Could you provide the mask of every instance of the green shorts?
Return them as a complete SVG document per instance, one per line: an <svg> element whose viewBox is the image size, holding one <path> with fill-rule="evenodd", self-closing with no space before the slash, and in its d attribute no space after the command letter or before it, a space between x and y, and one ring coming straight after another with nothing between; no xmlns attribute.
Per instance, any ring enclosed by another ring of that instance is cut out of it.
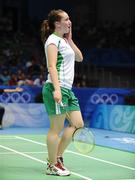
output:
<svg viewBox="0 0 135 180"><path fill-rule="evenodd" d="M70 111L77 111L79 110L80 112L80 107L78 101L78 99L77 99L72 91L73 90L70 90L66 88L61 87L62 98L62 102L63 106L62 106L54 101L53 94L54 88L52 84L53 83L45 83L45 85L43 87L42 92L43 96L43 100L46 110L49 116L50 115L63 114Z"/></svg>

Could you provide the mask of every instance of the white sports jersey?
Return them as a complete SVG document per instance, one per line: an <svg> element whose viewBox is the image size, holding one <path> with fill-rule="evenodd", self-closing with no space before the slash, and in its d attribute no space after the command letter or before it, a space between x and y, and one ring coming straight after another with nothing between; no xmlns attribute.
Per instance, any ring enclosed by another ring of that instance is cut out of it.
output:
<svg viewBox="0 0 135 180"><path fill-rule="evenodd" d="M63 87L70 89L72 88L72 86L74 78L74 72L75 58L75 54L73 50L70 46L66 40L54 34L51 34L48 38L45 44L45 48L47 63L47 67L48 65L47 47L47 46L51 44L55 44L57 46L58 50L57 62L56 66L58 74L59 82L60 82L60 86ZM51 79L50 74L48 74L47 81L45 82L52 82Z"/></svg>

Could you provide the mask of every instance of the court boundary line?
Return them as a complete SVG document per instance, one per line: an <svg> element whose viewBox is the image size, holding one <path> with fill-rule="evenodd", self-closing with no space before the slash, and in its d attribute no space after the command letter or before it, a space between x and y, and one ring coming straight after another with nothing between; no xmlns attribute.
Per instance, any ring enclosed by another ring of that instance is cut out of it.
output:
<svg viewBox="0 0 135 180"><path fill-rule="evenodd" d="M0 147L7 150L15 153L25 157L32 160L39 162L46 165L48 163L45 161L43 161L39 159L34 157L21 152L15 150L6 146L0 145ZM71 171L71 176L73 174L74 175L82 178L86 180L92 180L92 179L85 176L79 174Z"/></svg>
<svg viewBox="0 0 135 180"><path fill-rule="evenodd" d="M46 151L26 151L22 152L20 151L18 152L29 154L45 154L49 152ZM0 152L0 155L4 155L5 154L10 155L17 154L14 152Z"/></svg>
<svg viewBox="0 0 135 180"><path fill-rule="evenodd" d="M77 155L92 159L94 159L94 160L109 164L123 168L135 171L135 168L128 166L120 164L115 163L110 161L105 160L93 157L94 156L89 156L75 152L70 150L66 150L66 152L67 152ZM19 136L14 136L18 139L19 139L30 142L44 146L48 146L44 143L44 144L30 139Z"/></svg>

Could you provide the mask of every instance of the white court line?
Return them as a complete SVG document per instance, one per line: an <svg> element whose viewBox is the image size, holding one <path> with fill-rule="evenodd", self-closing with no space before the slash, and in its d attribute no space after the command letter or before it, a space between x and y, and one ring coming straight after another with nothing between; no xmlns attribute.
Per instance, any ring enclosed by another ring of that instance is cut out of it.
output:
<svg viewBox="0 0 135 180"><path fill-rule="evenodd" d="M124 165L119 164L109 161L97 158L90 156L84 155L73 151L67 150L65 151L76 155L77 155L92 159L94 159L94 160L109 164L123 168L135 171L135 168ZM25 138L18 136L14 136L18 139L19 139L30 142L44 146L48 146L46 144L37 142L38 141L34 141L30 139Z"/></svg>
<svg viewBox="0 0 135 180"><path fill-rule="evenodd" d="M48 163L46 162L41 160L26 154L15 150L6 146L0 145L0 147L7 150L15 153L25 157L33 160L41 163L46 165ZM76 176L81 177L83 179L88 180L92 180L92 179L81 175L77 173L71 171L71 175L72 174Z"/></svg>
<svg viewBox="0 0 135 180"><path fill-rule="evenodd" d="M33 152L25 151L26 152L22 152L20 153L33 154L44 154L49 153L47 151L43 152L45 151L38 151L34 152L33 150ZM9 155L17 154L14 152L0 152L0 156L1 155L3 154L4 156L4 154ZM20 151L19 150L19 152L20 152Z"/></svg>

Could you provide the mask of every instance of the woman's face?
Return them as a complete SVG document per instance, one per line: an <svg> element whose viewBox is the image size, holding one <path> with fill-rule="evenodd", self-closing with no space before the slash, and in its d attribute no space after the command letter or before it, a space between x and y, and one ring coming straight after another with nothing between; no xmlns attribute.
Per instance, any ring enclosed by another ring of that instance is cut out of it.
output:
<svg viewBox="0 0 135 180"><path fill-rule="evenodd" d="M70 31L71 26L71 22L67 13L66 12L62 12L64 13L61 13L61 18L62 16L60 23L59 21L60 25L59 23L62 33L63 31L63 34L69 33Z"/></svg>

